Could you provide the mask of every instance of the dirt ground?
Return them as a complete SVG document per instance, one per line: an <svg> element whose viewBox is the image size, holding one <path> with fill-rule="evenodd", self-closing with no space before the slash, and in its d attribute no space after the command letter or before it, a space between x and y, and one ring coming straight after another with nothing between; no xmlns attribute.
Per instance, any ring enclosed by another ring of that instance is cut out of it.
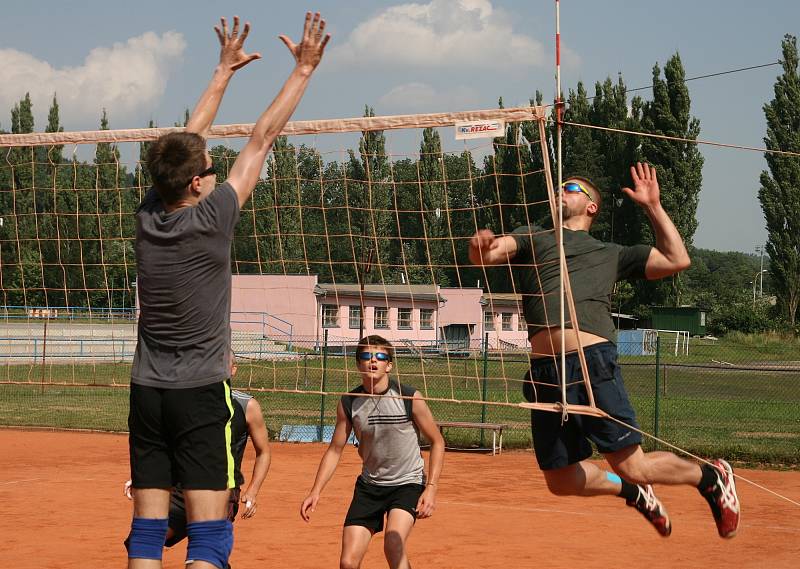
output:
<svg viewBox="0 0 800 569"><path fill-rule="evenodd" d="M675 567L796 568L800 562L800 508L741 480L737 482L743 511L739 536L730 541L719 539L707 505L692 488L660 487L656 490L673 518L673 535L662 539L638 514L616 498L559 498L549 495L531 452L509 452L499 455L447 453L434 517L417 522L409 543L409 554L413 567L452 568L582 567L671 568ZM127 437L122 435L1 429L0 434L0 532L5 540L0 552L0 566L18 569L124 567L123 540L130 526L131 504L122 495L122 484L128 477ZM361 464L355 448L348 448L309 525L299 519L299 505L310 487L325 446L317 444L272 444L273 465L259 499L260 508L253 519L236 521L233 569L337 567L341 526ZM800 498L800 472L736 470L738 474L798 502ZM380 533L373 541L363 567L385 567ZM185 544L164 552L164 568L183 568ZM247 454L243 470L248 476L253 458Z"/></svg>

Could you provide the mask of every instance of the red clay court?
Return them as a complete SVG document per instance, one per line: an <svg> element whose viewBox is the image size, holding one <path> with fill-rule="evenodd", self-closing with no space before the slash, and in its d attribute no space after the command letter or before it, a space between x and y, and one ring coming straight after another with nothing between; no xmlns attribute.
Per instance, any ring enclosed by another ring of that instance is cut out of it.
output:
<svg viewBox="0 0 800 569"><path fill-rule="evenodd" d="M727 542L719 538L707 505L696 492L684 487L660 487L656 490L673 518L673 536L661 539L639 514L616 499L555 498L548 493L531 452L509 452L499 456L447 452L435 516L417 523L408 548L413 567L452 568L581 567L672 568L676 567L795 568L800 562L800 508L739 480L738 485L743 511L739 536ZM122 544L130 523L131 505L122 495L122 486L128 475L127 435L1 429L0 442L0 532L4 537L0 565L17 569L124 567L125 553ZM233 569L276 567L313 569L338 566L341 526L361 464L355 448L349 446L309 525L299 519L299 505L310 487L325 445L317 444L272 444L273 464L259 499L259 511L252 520L236 520ZM736 472L796 501L800 498L800 472L741 470ZM364 563L365 568L385 567L380 535L374 539ZM185 546L165 551L164 568L184 568ZM249 475L252 457L248 454L242 471Z"/></svg>

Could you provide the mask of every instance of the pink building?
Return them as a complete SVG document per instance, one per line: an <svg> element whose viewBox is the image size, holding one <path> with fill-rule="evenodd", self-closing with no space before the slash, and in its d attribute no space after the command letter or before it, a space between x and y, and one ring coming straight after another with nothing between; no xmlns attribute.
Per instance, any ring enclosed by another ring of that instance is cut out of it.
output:
<svg viewBox="0 0 800 569"><path fill-rule="evenodd" d="M455 351L480 349L485 332L489 334L489 348L494 349L526 348L527 335L519 307L519 295L486 294L479 288L451 288L434 285L393 284L389 285L370 284L361 289L358 284L318 283L316 275L234 275L233 281L231 328L235 331L259 335L278 340L288 340L297 345L320 345L327 329L329 342L335 344L353 344L359 339L363 293L363 335L378 334L399 345L411 345Z"/></svg>

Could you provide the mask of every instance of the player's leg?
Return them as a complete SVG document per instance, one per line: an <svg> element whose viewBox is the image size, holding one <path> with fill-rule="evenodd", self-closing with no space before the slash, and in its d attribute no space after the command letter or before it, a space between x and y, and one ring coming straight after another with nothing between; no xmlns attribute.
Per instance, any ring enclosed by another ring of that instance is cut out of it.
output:
<svg viewBox="0 0 800 569"><path fill-rule="evenodd" d="M406 542L415 523L415 517L405 509L395 508L389 511L386 524L384 542L384 551L388 564L391 569L409 569L410 565L406 551Z"/></svg>
<svg viewBox="0 0 800 569"><path fill-rule="evenodd" d="M132 384L130 390L129 433L129 445L132 487L136 490L133 494L133 518L129 537L126 541L129 569L160 569L164 542L168 524L169 494L171 486L171 472L170 455L164 432L161 410L163 390Z"/></svg>
<svg viewBox="0 0 800 569"><path fill-rule="evenodd" d="M383 530L384 518L388 493L386 488L366 483L359 477L356 482L351 503L345 518L342 536L342 548L340 558L340 567L344 569L352 569L359 568L366 552L371 539L374 534Z"/></svg>
<svg viewBox="0 0 800 569"><path fill-rule="evenodd" d="M644 453L639 445L635 445L612 452L603 453L606 459L614 471L624 478L634 483L643 485L652 484L679 485L683 484L695 486L699 486L702 475L702 469L698 464L681 458L672 453L660 451Z"/></svg>
<svg viewBox="0 0 800 569"><path fill-rule="evenodd" d="M233 470L233 459L230 446L230 422L232 415L229 387L225 381L197 388L176 390L168 400L167 407L171 430L175 438L174 464L175 478L182 488L186 505L188 545L187 550L187 563L191 562L193 569L207 569L226 566L233 544L232 524L228 519L228 509L230 488L234 487Z"/></svg>
<svg viewBox="0 0 800 569"><path fill-rule="evenodd" d="M170 495L169 518L169 526L165 541L165 547L172 547L187 537L186 528L187 524L186 509L183 491L179 489L174 489Z"/></svg>
<svg viewBox="0 0 800 569"><path fill-rule="evenodd" d="M388 510L384 542L384 552L390 568L395 569L409 569L410 565L406 551L406 542L415 523L417 515L416 507L425 488L422 484L406 484L398 487L393 491L387 505Z"/></svg>
<svg viewBox="0 0 800 569"><path fill-rule="evenodd" d="M340 557L340 569L359 569L361 565L374 532L367 527L355 525L345 525L342 534L342 547Z"/></svg>

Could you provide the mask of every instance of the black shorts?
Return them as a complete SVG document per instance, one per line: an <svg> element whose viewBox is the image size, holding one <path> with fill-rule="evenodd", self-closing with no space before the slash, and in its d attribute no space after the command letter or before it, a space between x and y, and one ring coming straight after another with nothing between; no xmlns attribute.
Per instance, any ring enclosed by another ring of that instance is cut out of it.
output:
<svg viewBox="0 0 800 569"><path fill-rule="evenodd" d="M176 489L171 493L170 500L169 517L168 526L172 531L172 536L165 541L165 547L171 547L186 538L187 534L187 522L185 504L183 493L181 489ZM234 523L239 508L240 488L236 487L231 491L228 506L227 519Z"/></svg>
<svg viewBox="0 0 800 569"><path fill-rule="evenodd" d="M179 485L184 489L199 490L222 490L236 487L234 472L234 461L231 450L231 420L233 413L228 382L218 382L206 386L184 389L164 389L132 384L130 389L129 440L132 488L169 488Z"/></svg>
<svg viewBox="0 0 800 569"><path fill-rule="evenodd" d="M422 484L408 484L396 486L380 486L366 483L359 477L356 483L352 501L344 522L344 526L363 526L375 533L382 531L384 526L384 518L390 510L398 508L407 511L416 519L417 515L416 508L419 499L425 488Z"/></svg>
<svg viewBox="0 0 800 569"><path fill-rule="evenodd" d="M601 453L610 453L634 445L641 445L642 438L640 434L614 421L583 415L571 414L568 420L562 424L561 413L533 410L531 414L533 442L538 464L542 470L558 469L581 461L592 456L591 440ZM596 406L627 425L638 428L636 417L625 390L617 357L616 345L606 342L585 348L585 355ZM535 401L549 403L561 402L560 381L560 357L531 359L531 369L529 373L535 381ZM581 367L577 353L566 355L567 385L567 402L571 404L589 405L589 401L582 379ZM524 387L526 398L532 401L530 376L526 376Z"/></svg>

